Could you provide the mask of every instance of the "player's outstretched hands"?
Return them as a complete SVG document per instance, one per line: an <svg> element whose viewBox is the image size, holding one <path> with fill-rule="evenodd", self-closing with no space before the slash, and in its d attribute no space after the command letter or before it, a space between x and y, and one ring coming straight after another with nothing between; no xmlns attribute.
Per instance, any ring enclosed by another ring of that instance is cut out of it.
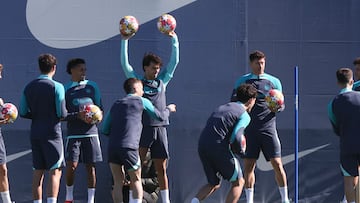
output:
<svg viewBox="0 0 360 203"><path fill-rule="evenodd" d="M128 40L134 36L136 34L134 33L130 35L125 35L121 34L122 39L124 40Z"/></svg>
<svg viewBox="0 0 360 203"><path fill-rule="evenodd" d="M165 34L169 36L169 37L173 37L177 35L176 34L175 31L170 31L172 32L164 33Z"/></svg>
<svg viewBox="0 0 360 203"><path fill-rule="evenodd" d="M170 112L176 112L176 105L174 104L170 104L166 107L168 108Z"/></svg>
<svg viewBox="0 0 360 203"><path fill-rule="evenodd" d="M269 107L270 111L276 113L279 111L279 108L275 106L273 107Z"/></svg>

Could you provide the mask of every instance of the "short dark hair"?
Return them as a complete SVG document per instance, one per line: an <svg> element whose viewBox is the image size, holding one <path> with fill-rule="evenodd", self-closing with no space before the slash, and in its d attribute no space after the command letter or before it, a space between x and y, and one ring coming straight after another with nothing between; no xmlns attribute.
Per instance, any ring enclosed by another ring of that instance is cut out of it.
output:
<svg viewBox="0 0 360 203"><path fill-rule="evenodd" d="M47 53L48 54L41 54L38 58L38 63L40 71L43 74L47 74L51 72L53 68L57 63L56 57L52 55Z"/></svg>
<svg viewBox="0 0 360 203"><path fill-rule="evenodd" d="M145 66L149 66L151 62L152 63L159 64L161 68L162 64L162 61L160 57L152 53L146 53L143 58L142 64L143 68L143 71Z"/></svg>
<svg viewBox="0 0 360 203"><path fill-rule="evenodd" d="M138 79L134 78L130 78L126 79L123 85L124 91L125 89L126 94L129 94L134 93L134 84L138 83L142 83L142 81Z"/></svg>
<svg viewBox="0 0 360 203"><path fill-rule="evenodd" d="M360 57L358 57L356 58L355 59L353 62L353 66L354 65L360 64Z"/></svg>
<svg viewBox="0 0 360 203"><path fill-rule="evenodd" d="M338 83L344 85L349 83L353 78L353 73L351 69L349 68L341 68L336 71L336 75Z"/></svg>
<svg viewBox="0 0 360 203"><path fill-rule="evenodd" d="M256 98L257 96L257 90L253 85L244 83L245 84L241 84L236 90L236 99L241 102L244 103L248 102L250 98Z"/></svg>
<svg viewBox="0 0 360 203"><path fill-rule="evenodd" d="M67 64L66 71L67 73L71 75L71 69L75 67L80 64L86 64L85 60L81 58L72 58L74 59L70 59Z"/></svg>
<svg viewBox="0 0 360 203"><path fill-rule="evenodd" d="M253 60L258 60L264 58L266 58L265 54L262 52L258 50L256 50L252 52L249 56L250 63L251 62L255 61Z"/></svg>

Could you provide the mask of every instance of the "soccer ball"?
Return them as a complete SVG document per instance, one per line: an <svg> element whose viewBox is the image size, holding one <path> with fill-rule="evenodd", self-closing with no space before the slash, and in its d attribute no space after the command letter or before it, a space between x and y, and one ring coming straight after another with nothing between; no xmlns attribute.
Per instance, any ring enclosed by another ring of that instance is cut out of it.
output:
<svg viewBox="0 0 360 203"><path fill-rule="evenodd" d="M1 111L0 118L5 120L7 124L8 123L12 123L16 120L18 116L18 112L17 108L14 104L10 103L5 103L0 107Z"/></svg>
<svg viewBox="0 0 360 203"><path fill-rule="evenodd" d="M169 33L175 30L176 26L176 21L174 17L168 14L163 14L165 15L160 16L157 23L157 26L160 32L165 33Z"/></svg>
<svg viewBox="0 0 360 203"><path fill-rule="evenodd" d="M85 121L90 124L95 124L99 123L102 119L103 118L103 114L100 108L96 105L92 104L89 104L84 106L85 117Z"/></svg>
<svg viewBox="0 0 360 203"><path fill-rule="evenodd" d="M120 20L119 25L120 26L119 29L120 33L124 36L129 36L134 34L138 31L139 27L139 24L137 20L134 16L125 16Z"/></svg>
<svg viewBox="0 0 360 203"><path fill-rule="evenodd" d="M280 91L276 89L271 89L268 93L268 95L266 95L265 100L269 109L273 111L275 111L281 108L281 107L284 103L284 97L281 91Z"/></svg>
<svg viewBox="0 0 360 203"><path fill-rule="evenodd" d="M240 155L244 155L246 151L246 138L244 134L239 135L241 136L239 140L235 140L231 145L231 148L233 152Z"/></svg>

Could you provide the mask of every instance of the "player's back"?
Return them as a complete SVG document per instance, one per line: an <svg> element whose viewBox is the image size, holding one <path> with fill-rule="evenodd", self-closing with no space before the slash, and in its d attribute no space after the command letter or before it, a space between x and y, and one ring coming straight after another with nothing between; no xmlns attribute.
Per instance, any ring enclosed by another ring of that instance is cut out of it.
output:
<svg viewBox="0 0 360 203"><path fill-rule="evenodd" d="M122 99L116 101L111 108L110 112L111 120L111 129L109 137L109 148L113 148L120 147L136 149L138 148L140 137L142 130L142 122L141 122L143 110L144 110L143 103L141 97L128 95Z"/></svg>
<svg viewBox="0 0 360 203"><path fill-rule="evenodd" d="M334 99L332 105L332 109L336 119L337 126L339 127L340 139L340 148L349 151L353 151L360 152L360 147L359 149L358 144L360 141L360 135L359 133L360 129L359 125L360 105L360 92L350 91L337 95Z"/></svg>
<svg viewBox="0 0 360 203"><path fill-rule="evenodd" d="M27 85L24 90L24 95L25 95L28 107L31 113L32 124L31 125L31 132L32 138L43 137L54 137L61 136L61 128L60 119L57 114L56 109L56 82L49 79L39 78L34 80Z"/></svg>
<svg viewBox="0 0 360 203"><path fill-rule="evenodd" d="M215 110L211 115L207 121L205 128L203 130L199 139L199 148L209 148L220 145L229 146L229 139L231 135L236 124L243 113L246 112L245 108L241 104L237 102L231 102L226 104L222 105L215 109Z"/></svg>

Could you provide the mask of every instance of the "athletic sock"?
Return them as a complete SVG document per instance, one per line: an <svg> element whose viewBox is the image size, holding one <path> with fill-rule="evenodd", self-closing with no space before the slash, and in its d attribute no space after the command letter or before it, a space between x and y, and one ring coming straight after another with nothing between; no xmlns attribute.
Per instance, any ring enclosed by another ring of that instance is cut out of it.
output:
<svg viewBox="0 0 360 203"><path fill-rule="evenodd" d="M129 202L133 201L134 200L133 195L133 191L131 190L129 190Z"/></svg>
<svg viewBox="0 0 360 203"><path fill-rule="evenodd" d="M142 199L131 199L133 200L129 201L129 203L142 203Z"/></svg>
<svg viewBox="0 0 360 203"><path fill-rule="evenodd" d="M246 201L247 199L246 203L253 203L254 193L254 188L247 188L245 189L246 197Z"/></svg>
<svg viewBox="0 0 360 203"><path fill-rule="evenodd" d="M70 186L66 185L66 199L65 200L69 201L73 201L73 190L74 186L72 185Z"/></svg>
<svg viewBox="0 0 360 203"><path fill-rule="evenodd" d="M197 198L193 198L191 201L191 203L200 203L199 199Z"/></svg>
<svg viewBox="0 0 360 203"><path fill-rule="evenodd" d="M3 191L5 192L0 192L1 198L3 203L12 203L10 196L10 192L8 191Z"/></svg>
<svg viewBox="0 0 360 203"><path fill-rule="evenodd" d="M88 203L94 203L95 195L95 188L88 188Z"/></svg>
<svg viewBox="0 0 360 203"><path fill-rule="evenodd" d="M57 198L55 197L48 197L47 199L47 203L57 203Z"/></svg>
<svg viewBox="0 0 360 203"><path fill-rule="evenodd" d="M283 186L285 187L279 187L279 191L281 196L282 202L287 202L289 201L288 196L288 191L287 186Z"/></svg>
<svg viewBox="0 0 360 203"><path fill-rule="evenodd" d="M167 188L166 190L162 190L160 191L161 195L162 203L170 203L169 195L169 191Z"/></svg>
<svg viewBox="0 0 360 203"><path fill-rule="evenodd" d="M42 202L41 198L40 200L33 200L33 203L42 203Z"/></svg>

